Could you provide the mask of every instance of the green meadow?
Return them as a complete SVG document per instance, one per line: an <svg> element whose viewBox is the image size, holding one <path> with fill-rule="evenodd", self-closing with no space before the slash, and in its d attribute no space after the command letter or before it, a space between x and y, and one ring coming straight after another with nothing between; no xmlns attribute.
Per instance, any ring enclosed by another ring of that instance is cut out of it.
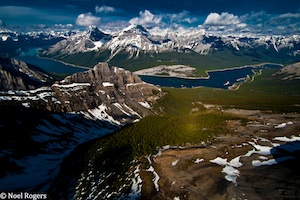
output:
<svg viewBox="0 0 300 200"><path fill-rule="evenodd" d="M257 76L253 82L243 83L238 90L228 90L209 88L197 88L189 89L163 88L170 95L165 97L165 101L161 101L156 105L161 105L167 110L167 114L173 111L187 110L192 108L189 102L194 102L199 101L205 104L211 104L220 105L224 108L232 108L247 109L269 111L277 113L300 113L300 80L284 81L279 80L271 75L277 70L271 69L273 70L263 70L263 75Z"/></svg>

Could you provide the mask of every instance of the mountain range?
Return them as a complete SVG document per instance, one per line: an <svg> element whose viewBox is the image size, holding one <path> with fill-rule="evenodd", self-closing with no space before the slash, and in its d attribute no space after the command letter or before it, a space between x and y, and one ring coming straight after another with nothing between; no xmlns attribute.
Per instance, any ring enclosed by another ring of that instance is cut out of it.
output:
<svg viewBox="0 0 300 200"><path fill-rule="evenodd" d="M156 52L175 51L180 52L193 51L203 55L206 55L225 46L233 48L238 51L243 48L254 48L262 46L269 50L274 50L278 52L283 49L290 49L292 54L295 55L299 54L300 40L300 36L250 36L216 36L209 34L203 30L197 30L181 32L171 31L170 32L164 31L156 32L148 30L140 25L132 25L122 30L109 34L105 34L96 27L90 27L86 31L75 34L51 47L46 53L49 54L59 52L63 54L70 54L79 52L98 51L101 49L107 49L111 51L111 56L108 58L111 59L119 52L123 50L127 51L132 57L134 56L138 57L140 52Z"/></svg>
<svg viewBox="0 0 300 200"><path fill-rule="evenodd" d="M299 35L287 36L243 35L218 35L210 34L201 29L197 30L196 29L180 31L168 30L159 30L147 29L139 25L131 25L125 29L107 34L102 32L96 27L91 27L87 30L73 35L53 45L42 53L43 56L49 57L70 62L79 60L76 55L81 57L81 62L86 65L91 64L90 60L110 62L114 63L121 59L125 59L132 63L134 61L140 59L145 59L145 54L147 59L156 58L151 60L157 63L165 61L159 59L159 54L174 53L178 53L182 55L193 53L194 57L215 57L221 52L228 51L231 55L242 56L240 55L251 57L253 61L265 58L271 60L285 62L299 60L300 50L300 39ZM173 59L169 58L169 63Z"/></svg>

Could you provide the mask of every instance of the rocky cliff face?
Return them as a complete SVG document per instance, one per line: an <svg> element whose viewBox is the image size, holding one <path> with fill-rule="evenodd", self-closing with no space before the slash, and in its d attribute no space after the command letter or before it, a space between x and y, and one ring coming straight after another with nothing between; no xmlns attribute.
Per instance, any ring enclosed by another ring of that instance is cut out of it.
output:
<svg viewBox="0 0 300 200"><path fill-rule="evenodd" d="M59 111L65 111L69 112L76 111L81 111L90 109L94 109L102 105L108 106L107 112L111 115L118 118L123 121L127 118L134 118L144 116L149 114L149 110L150 104L154 102L159 97L160 89L154 86L141 81L139 77L126 70L119 68L110 66L106 63L98 63L93 69L67 77L63 80L52 85L51 89L53 92L53 98L48 102L52 105L47 107L48 110Z"/></svg>
<svg viewBox="0 0 300 200"><path fill-rule="evenodd" d="M16 59L2 58L0 56L0 90L19 90L34 89L38 87L49 84L54 81L53 80L50 76L38 69L38 68L21 61L15 60Z"/></svg>

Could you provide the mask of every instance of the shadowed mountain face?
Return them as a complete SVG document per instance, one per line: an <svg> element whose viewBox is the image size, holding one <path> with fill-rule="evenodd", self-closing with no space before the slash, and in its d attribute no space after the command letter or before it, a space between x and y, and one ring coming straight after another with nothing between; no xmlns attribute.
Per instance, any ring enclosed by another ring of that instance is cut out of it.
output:
<svg viewBox="0 0 300 200"><path fill-rule="evenodd" d="M103 113L103 119L99 118L89 118L85 115L81 113L56 113L34 108L27 108L23 106L7 105L1 105L0 108L1 113L0 118L0 130L2 139L0 143L0 160L1 164L0 169L0 190L5 192L20 191L45 192L54 180L60 169L60 164L67 155L80 144L112 132L120 127L107 119L106 121ZM6 113L13 113L8 115Z"/></svg>
<svg viewBox="0 0 300 200"><path fill-rule="evenodd" d="M110 40L111 38L112 37L108 34L106 34L101 31L96 27L95 26L93 27L94 26L90 27L89 28L86 32L87 35L89 39L93 41Z"/></svg>
<svg viewBox="0 0 300 200"><path fill-rule="evenodd" d="M13 59L5 58L1 58L0 56L0 90L5 90L3 91L12 90L18 90L35 89L42 86L53 83L53 79L47 73L40 69L32 65L30 65L24 62Z"/></svg>
<svg viewBox="0 0 300 200"><path fill-rule="evenodd" d="M99 63L93 68L85 72L75 74L49 86L37 87L32 83L44 83L44 77L53 80L48 76L43 76L43 73L30 69L27 64L19 61L3 59L1 65L1 81L5 83L0 94L0 131L2 139L0 143L0 160L1 164L0 191L46 191L58 173L60 164L65 156L71 152L78 145L116 130L126 124L134 122L151 113L150 109L152 104L161 96L161 89L143 82L138 76L120 68L110 66L106 63Z"/></svg>

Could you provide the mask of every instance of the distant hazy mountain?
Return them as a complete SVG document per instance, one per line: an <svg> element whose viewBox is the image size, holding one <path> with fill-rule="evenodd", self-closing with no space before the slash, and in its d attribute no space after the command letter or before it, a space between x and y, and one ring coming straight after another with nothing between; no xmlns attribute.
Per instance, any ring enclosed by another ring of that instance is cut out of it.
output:
<svg viewBox="0 0 300 200"><path fill-rule="evenodd" d="M153 102L159 98L161 93L159 88L141 81L139 77L123 69L110 66L106 63L99 63L93 69L67 77L63 80L50 85L31 90L21 87L5 88L10 90L0 91L0 126L1 138L0 160L1 164L0 177L0 191L45 191L49 186L59 171L59 166L63 158L67 155L79 144L111 132L126 124L134 122L151 113L150 109ZM5 60L9 63L14 63L15 68L19 67L19 71L25 71L27 65L22 62ZM22 80L17 78L20 76L17 72L1 77L1 79ZM39 75L39 72L27 70L27 74Z"/></svg>
<svg viewBox="0 0 300 200"><path fill-rule="evenodd" d="M24 33L20 33L15 31L11 31L6 29L2 30L0 28L0 56L7 57L13 57L23 52L27 52L30 48L45 48L57 43L58 42L66 38L75 33L74 31L60 31L62 32L55 31L33 32L35 31Z"/></svg>

